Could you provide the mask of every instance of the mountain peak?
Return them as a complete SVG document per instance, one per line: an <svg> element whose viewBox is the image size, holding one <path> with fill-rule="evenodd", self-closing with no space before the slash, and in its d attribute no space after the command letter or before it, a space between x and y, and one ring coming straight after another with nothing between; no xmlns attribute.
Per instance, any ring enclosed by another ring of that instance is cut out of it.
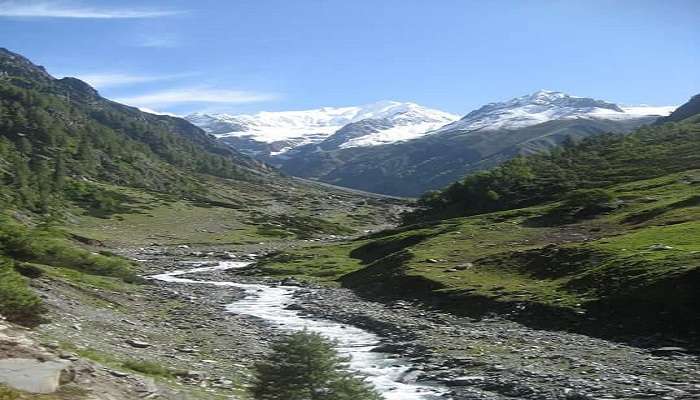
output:
<svg viewBox="0 0 700 400"><path fill-rule="evenodd" d="M13 52L5 48L0 48L0 76L4 75L21 77L39 81L46 83L55 79L48 73L44 67L35 64L25 57L19 54Z"/></svg>
<svg viewBox="0 0 700 400"><path fill-rule="evenodd" d="M555 91L541 89L529 95L530 98L537 99L551 99L567 97L573 97L563 92Z"/></svg>
<svg viewBox="0 0 700 400"><path fill-rule="evenodd" d="M471 112L459 121L441 128L440 131L453 130L471 131L478 130L516 129L538 124L553 120L582 118L591 119L612 119L617 120L667 115L674 107L622 107L614 103L591 98L574 96L559 91L539 90L533 93L514 98L506 101L490 103L478 109Z"/></svg>

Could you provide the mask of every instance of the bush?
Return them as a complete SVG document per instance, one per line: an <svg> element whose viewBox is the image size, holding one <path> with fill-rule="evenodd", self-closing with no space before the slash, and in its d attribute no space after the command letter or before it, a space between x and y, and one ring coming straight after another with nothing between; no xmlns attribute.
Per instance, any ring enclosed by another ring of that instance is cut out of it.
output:
<svg viewBox="0 0 700 400"><path fill-rule="evenodd" d="M15 263L14 268L18 273L25 277L32 279L36 279L42 276L44 272L42 269L35 265L19 262L21 263Z"/></svg>
<svg viewBox="0 0 700 400"><path fill-rule="evenodd" d="M365 382L346 370L347 359L340 357L334 349L331 343L318 334L304 331L290 335L272 346L273 351L268 360L256 366L256 381L252 389L255 400L380 400L381 396Z"/></svg>
<svg viewBox="0 0 700 400"><path fill-rule="evenodd" d="M46 311L40 299L28 286L27 279L16 272L12 261L4 258L0 257L0 314L6 317L8 321L28 326L34 326L39 324L42 320L41 315Z"/></svg>
<svg viewBox="0 0 700 400"><path fill-rule="evenodd" d="M581 216L591 216L612 209L612 204L615 200L615 196L606 190L600 189L582 189L571 192L565 196L564 200L558 210Z"/></svg>

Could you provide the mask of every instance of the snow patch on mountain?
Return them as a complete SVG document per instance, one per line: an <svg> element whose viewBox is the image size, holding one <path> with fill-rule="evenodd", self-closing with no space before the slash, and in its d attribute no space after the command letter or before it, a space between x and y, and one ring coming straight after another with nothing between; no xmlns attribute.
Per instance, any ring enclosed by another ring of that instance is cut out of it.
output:
<svg viewBox="0 0 700 400"><path fill-rule="evenodd" d="M583 118L590 119L599 119L620 120L656 116L667 116L675 107L632 106L626 107L596 99L573 96L560 92L541 90L532 94L519 97L503 102L490 103L468 114L460 120L441 128L437 132L452 130L472 131L477 130L518 129L554 120Z"/></svg>
<svg viewBox="0 0 700 400"><path fill-rule="evenodd" d="M251 115L205 114L200 113L192 114L186 117L189 121L220 138L235 137L266 143L285 143L284 147L274 153L279 154L301 145L320 142L348 124L366 120L381 120L391 126L387 129L382 129L363 137L353 138L345 147L369 146L411 139L417 137L426 132L457 120L458 116L441 111L423 107L416 104L392 101L382 101L362 106L340 107L325 107L317 109L299 111L261 112Z"/></svg>
<svg viewBox="0 0 700 400"><path fill-rule="evenodd" d="M341 148L373 146L409 140L417 138L422 136L445 125L445 122L425 122L408 125L399 125L360 137L354 138L339 146Z"/></svg>

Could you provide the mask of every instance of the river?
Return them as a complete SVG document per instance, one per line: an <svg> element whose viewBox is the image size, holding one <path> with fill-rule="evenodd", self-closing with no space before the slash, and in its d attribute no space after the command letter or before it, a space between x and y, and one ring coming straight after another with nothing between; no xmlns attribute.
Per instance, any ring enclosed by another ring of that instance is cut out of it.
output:
<svg viewBox="0 0 700 400"><path fill-rule="evenodd" d="M338 344L336 348L340 354L350 357L349 367L367 378L387 400L423 400L444 398L447 388L414 382L413 366L407 360L392 354L371 351L381 343L381 337L368 331L329 320L314 318L304 315L300 311L287 309L289 305L294 303L294 293L301 288L293 286L277 286L226 281L199 280L182 277L208 272L242 268L251 263L223 261L215 265L202 266L180 269L151 277L164 282L209 285L242 289L245 293L245 297L227 305L226 311L234 314L251 316L261 319L276 329L291 331L307 330L319 333Z"/></svg>

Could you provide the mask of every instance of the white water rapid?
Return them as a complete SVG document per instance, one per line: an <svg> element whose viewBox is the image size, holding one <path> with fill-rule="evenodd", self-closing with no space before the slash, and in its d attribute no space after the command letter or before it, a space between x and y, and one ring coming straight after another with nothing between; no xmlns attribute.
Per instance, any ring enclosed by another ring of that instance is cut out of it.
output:
<svg viewBox="0 0 700 400"><path fill-rule="evenodd" d="M293 294L300 288L291 286L273 286L261 284L248 284L225 281L212 281L188 279L180 276L214 271L241 268L249 264L244 262L220 262L216 265L177 270L151 277L164 282L211 285L226 287L232 287L244 290L245 297L226 306L227 312L259 318L279 329L294 331L306 329L318 333L336 342L339 353L351 357L349 367L367 378L387 400L422 400L442 398L446 390L442 388L414 382L410 379L411 375L411 363L392 354L374 352L370 351L380 344L380 337L363 329L328 320L319 319L301 315L300 311L287 309L288 305L294 303Z"/></svg>

